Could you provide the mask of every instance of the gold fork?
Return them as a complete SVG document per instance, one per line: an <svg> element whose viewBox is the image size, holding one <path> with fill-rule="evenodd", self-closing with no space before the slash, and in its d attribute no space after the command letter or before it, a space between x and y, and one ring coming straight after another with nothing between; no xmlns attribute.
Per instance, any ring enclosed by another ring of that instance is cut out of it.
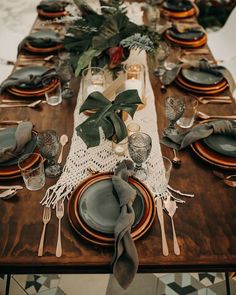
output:
<svg viewBox="0 0 236 295"><path fill-rule="evenodd" d="M42 217L43 223L43 228L40 241L38 252L38 256L42 256L43 254L43 250L44 242L46 227L47 223L50 221L51 217L51 211L50 207L46 207L45 205L43 213L43 219Z"/></svg>
<svg viewBox="0 0 236 295"><path fill-rule="evenodd" d="M59 221L57 222L59 222L58 227L58 236L56 250L56 257L61 257L62 253L61 236L61 220L64 215L64 204L62 200L59 200L56 205L56 215Z"/></svg>

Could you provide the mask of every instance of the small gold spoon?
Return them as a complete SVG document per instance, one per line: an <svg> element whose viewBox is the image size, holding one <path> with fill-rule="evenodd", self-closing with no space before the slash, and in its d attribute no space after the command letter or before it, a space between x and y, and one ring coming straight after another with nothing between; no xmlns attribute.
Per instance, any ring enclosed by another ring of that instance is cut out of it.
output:
<svg viewBox="0 0 236 295"><path fill-rule="evenodd" d="M223 119L236 120L236 115L209 115L199 111L198 112L197 110L196 115L199 119L207 120L212 119Z"/></svg>

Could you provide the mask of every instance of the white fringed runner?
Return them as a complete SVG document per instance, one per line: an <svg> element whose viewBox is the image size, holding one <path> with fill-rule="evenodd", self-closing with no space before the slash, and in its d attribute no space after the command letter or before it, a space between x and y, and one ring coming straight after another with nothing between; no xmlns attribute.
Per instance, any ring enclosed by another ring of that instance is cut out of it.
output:
<svg viewBox="0 0 236 295"><path fill-rule="evenodd" d="M101 142L99 146L92 148L87 148L85 144L81 138L77 136L75 128L85 120L86 120L87 116L79 113L82 102L82 98L81 89L80 89L77 100L77 104L74 113L74 130L71 142L71 147L62 174L56 184L49 188L41 202L42 206L55 206L59 199L65 200L80 182L90 175L89 170L92 170L101 172L112 171L116 165L118 161L122 161L123 158L128 158L128 150L125 156L121 157L116 156L112 150L112 145L111 141L105 140L101 135ZM146 70L146 106L141 110L136 112L133 120L141 126L141 131L149 134L152 139L152 150L147 162L148 169L149 173L148 178L145 182L148 187L152 190L158 191L162 191L161 186L165 183L164 179L165 175L163 167L162 157L157 127L157 119L155 105L155 97L151 85L148 70L146 56L146 52L137 53L136 51L132 51L128 61L129 62L139 63L144 65ZM142 13L140 3L133 3L128 5L128 16L134 21L139 24L142 23Z"/></svg>

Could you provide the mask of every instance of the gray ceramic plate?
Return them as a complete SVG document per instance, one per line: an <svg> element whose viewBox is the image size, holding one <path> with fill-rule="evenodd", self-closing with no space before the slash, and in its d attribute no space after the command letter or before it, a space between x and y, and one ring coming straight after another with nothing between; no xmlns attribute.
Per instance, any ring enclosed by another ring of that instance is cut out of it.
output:
<svg viewBox="0 0 236 295"><path fill-rule="evenodd" d="M219 74L220 75L216 75L213 73L208 72L199 70L198 68L190 68L188 69L182 69L182 74L184 78L190 82L197 84L206 85L212 85L216 84L220 82L224 79L223 75Z"/></svg>
<svg viewBox="0 0 236 295"><path fill-rule="evenodd" d="M0 167L6 167L14 165L16 165L18 162L19 157L23 155L28 153L32 153L35 150L36 146L36 136L33 132L32 138L25 146L21 154L17 155L17 157L4 162L0 163ZM11 128L8 128L0 132L0 145L1 149L5 148L14 144L15 144L15 136L14 136L16 129L15 127Z"/></svg>
<svg viewBox="0 0 236 295"><path fill-rule="evenodd" d="M114 233L114 228L116 221L119 216L120 212L120 208L117 199L116 194L113 189L112 180L110 179L104 179L96 182L87 188L83 193L80 199L78 206L79 215L84 222L93 229L99 232L103 233L110 234ZM133 186L137 191L136 199L133 204L135 215L135 220L133 226L135 226L139 222L143 215L144 209L144 202L140 192L135 186Z"/></svg>
<svg viewBox="0 0 236 295"><path fill-rule="evenodd" d="M189 10L193 7L191 2L187 0L181 0L183 1L179 0L181 1L176 0L178 1L173 2L175 1L165 1L163 4L163 6L164 8L174 12L183 12Z"/></svg>
<svg viewBox="0 0 236 295"><path fill-rule="evenodd" d="M43 30L32 33L30 36L31 36L34 38L28 42L34 47L41 48L48 48L58 44L62 43L62 41L59 37L58 33L55 32L51 30ZM43 39L43 43L42 41Z"/></svg>
<svg viewBox="0 0 236 295"><path fill-rule="evenodd" d="M11 76L19 79L26 80L30 75L34 76L35 75L41 75L47 71L48 71L48 69L47 67L39 66L27 66L15 71ZM35 88L42 87L42 83L37 84L39 85L34 85L26 83L22 83L16 87L23 89L31 89Z"/></svg>
<svg viewBox="0 0 236 295"><path fill-rule="evenodd" d="M203 140L206 145L211 149L219 153L227 156L236 157L236 138L232 136L218 134L214 134Z"/></svg>

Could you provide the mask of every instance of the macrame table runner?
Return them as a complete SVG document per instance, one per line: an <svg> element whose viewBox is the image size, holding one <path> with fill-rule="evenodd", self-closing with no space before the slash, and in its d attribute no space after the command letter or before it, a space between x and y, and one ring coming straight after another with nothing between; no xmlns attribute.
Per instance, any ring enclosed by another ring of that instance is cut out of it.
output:
<svg viewBox="0 0 236 295"><path fill-rule="evenodd" d="M113 170L117 163L128 157L128 150L125 156L121 157L114 154L112 150L112 142L104 139L103 132L101 132L101 141L99 146L92 148L87 148L85 144L81 138L77 136L75 128L87 118L83 113L79 114L79 111L82 104L82 89L80 88L77 100L77 104L74 113L74 129L69 153L62 174L56 184L49 188L41 202L42 206L55 206L59 199L69 198L70 192L83 180L90 175L91 170L102 172L111 171ZM134 121L138 123L141 127L141 131L149 134L152 139L152 148L151 153L146 163L148 168L148 177L145 183L151 190L158 192L162 195L165 175L158 133L157 128L157 118L155 109L154 94L151 85L149 76L146 56L146 52L140 52L132 51L127 62L143 64L145 67L146 86L145 90L146 102L146 106L141 110L135 112ZM128 16L138 24L142 23L142 13L140 3L133 3L128 5Z"/></svg>

